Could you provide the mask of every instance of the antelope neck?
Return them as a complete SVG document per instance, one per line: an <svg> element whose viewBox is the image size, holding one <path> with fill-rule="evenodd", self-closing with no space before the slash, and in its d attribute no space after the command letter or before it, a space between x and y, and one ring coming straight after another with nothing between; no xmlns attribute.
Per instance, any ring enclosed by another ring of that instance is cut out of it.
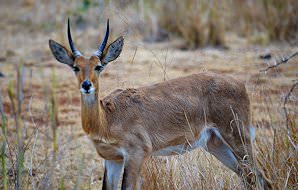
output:
<svg viewBox="0 0 298 190"><path fill-rule="evenodd" d="M84 94L86 95L81 94L81 112L82 126L84 131L89 135L96 135L105 136L106 122L105 114L103 109L99 104L98 96L96 95L99 93L96 93L92 95ZM101 133L103 134L98 134Z"/></svg>

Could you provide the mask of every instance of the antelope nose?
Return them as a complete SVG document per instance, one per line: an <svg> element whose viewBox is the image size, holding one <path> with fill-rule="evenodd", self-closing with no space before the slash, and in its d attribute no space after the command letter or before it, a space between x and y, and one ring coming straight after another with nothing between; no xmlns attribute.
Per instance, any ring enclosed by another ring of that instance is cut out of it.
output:
<svg viewBox="0 0 298 190"><path fill-rule="evenodd" d="M90 81L88 80L84 81L82 84L82 88L88 92L89 88L90 89L92 85Z"/></svg>

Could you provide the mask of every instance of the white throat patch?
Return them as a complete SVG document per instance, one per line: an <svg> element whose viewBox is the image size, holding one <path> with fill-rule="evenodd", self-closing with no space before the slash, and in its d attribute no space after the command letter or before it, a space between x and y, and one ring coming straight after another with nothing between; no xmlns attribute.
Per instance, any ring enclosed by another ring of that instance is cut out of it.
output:
<svg viewBox="0 0 298 190"><path fill-rule="evenodd" d="M91 105L93 104L96 98L96 97L95 93L91 93L89 94L82 94L83 100L84 104Z"/></svg>

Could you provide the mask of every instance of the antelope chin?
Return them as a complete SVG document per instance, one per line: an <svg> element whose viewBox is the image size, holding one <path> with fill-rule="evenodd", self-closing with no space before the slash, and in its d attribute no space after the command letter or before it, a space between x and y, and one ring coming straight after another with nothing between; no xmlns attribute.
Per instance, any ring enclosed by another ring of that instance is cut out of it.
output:
<svg viewBox="0 0 298 190"><path fill-rule="evenodd" d="M93 104L96 99L96 97L95 88L90 88L87 92L86 90L81 88L81 90L79 91L81 91L83 103L88 105Z"/></svg>

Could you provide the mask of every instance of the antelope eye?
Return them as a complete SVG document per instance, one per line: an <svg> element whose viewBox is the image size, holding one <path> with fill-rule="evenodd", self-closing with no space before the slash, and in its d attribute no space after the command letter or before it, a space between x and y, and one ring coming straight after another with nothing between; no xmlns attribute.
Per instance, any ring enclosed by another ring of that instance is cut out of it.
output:
<svg viewBox="0 0 298 190"><path fill-rule="evenodd" d="M97 65L95 68L96 71L101 71L105 68L101 65Z"/></svg>
<svg viewBox="0 0 298 190"><path fill-rule="evenodd" d="M72 67L74 72L79 72L81 70L76 66L74 66Z"/></svg>

